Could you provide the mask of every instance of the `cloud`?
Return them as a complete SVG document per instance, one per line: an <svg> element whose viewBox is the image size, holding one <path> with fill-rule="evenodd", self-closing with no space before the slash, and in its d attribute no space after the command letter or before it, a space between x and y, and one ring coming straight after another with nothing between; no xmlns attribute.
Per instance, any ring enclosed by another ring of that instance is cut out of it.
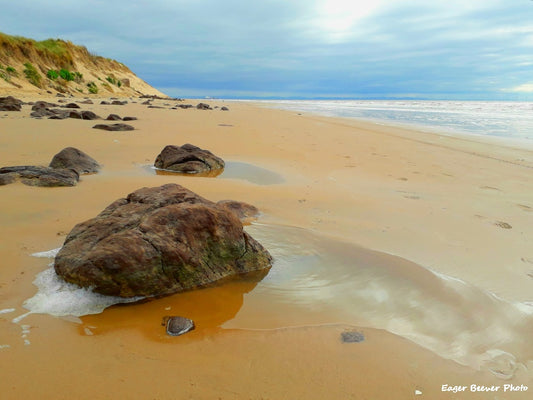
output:
<svg viewBox="0 0 533 400"><path fill-rule="evenodd" d="M517 87L531 79L531 56L533 48L533 5L530 1L470 0L423 1L383 0L366 1L350 0L267 0L256 2L237 0L159 0L128 2L121 0L110 2L95 0L82 13L73 1L56 0L53 7L39 7L35 0L20 0L3 6L0 25L8 33L44 39L50 37L61 37L86 46L93 52L124 62L136 73L157 87L203 95L214 93L292 93L296 96L317 96L335 93L339 96L375 94L389 95L413 93L449 96L468 93L478 96L498 96L502 87Z"/></svg>
<svg viewBox="0 0 533 400"><path fill-rule="evenodd" d="M527 93L533 93L533 83L525 83L520 85L519 85L509 89L504 90L510 92Z"/></svg>

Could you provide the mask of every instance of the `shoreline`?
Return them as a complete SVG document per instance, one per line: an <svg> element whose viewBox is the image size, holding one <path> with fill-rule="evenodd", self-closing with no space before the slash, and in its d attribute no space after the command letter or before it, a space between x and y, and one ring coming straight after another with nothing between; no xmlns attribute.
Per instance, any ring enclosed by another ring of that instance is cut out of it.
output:
<svg viewBox="0 0 533 400"><path fill-rule="evenodd" d="M359 121L365 123L385 126L443 136L456 137L466 140L470 139L477 142L484 142L509 147L515 147L533 150L533 138L513 137L504 136L496 134L485 134L463 130L463 131L442 125L435 125L394 120L376 117L348 116L336 115L330 111L320 111L300 110L293 108L285 107L283 101L288 102L301 102L305 101L314 102L320 102L323 100L282 100L278 102L277 100L241 100L233 99L225 101L232 102L248 102L259 107L264 107L298 113L308 116L314 116L330 118L351 121ZM455 103L458 101L450 100L354 100L352 101L362 102L366 101L371 102L375 101L392 102L429 102ZM508 103L533 104L531 101L470 101L473 103ZM333 99L324 101L333 102L347 102L353 100ZM469 103L469 101L459 101L461 102Z"/></svg>
<svg viewBox="0 0 533 400"><path fill-rule="evenodd" d="M357 121L310 116L225 102L230 112L191 110L148 109L140 104L83 107L105 117L106 112L138 116L135 131L110 133L93 130L94 121L68 120L61 121L28 119L25 111L1 119L6 133L1 144L3 165L44 164L63 147L76 146L104 165L101 173L84 176L75 188L33 188L17 183L0 188L6 205L0 216L5 241L0 247L7 268L0 272L0 309L17 308L14 313L0 314L2 333L0 354L11 366L8 380L17 388L12 398L39 393L38 388L24 387L26 367L57 353L50 375L29 371L49 396L57 389L44 382L69 362L87 371L89 383L76 382L95 398L105 398L106 393L87 386L99 376L97 366L103 367L94 346L110 351L102 356L112 372L106 382L127 397L142 389L141 366L159 368L161 376L149 375L156 382L167 385L176 370L161 370L186 354L192 369L180 365L181 383L194 398L212 398L217 389L204 378L209 376L223 392L223 398L300 397L318 398L332 390L340 397L368 390L367 397L389 399L391 394L380 388L392 386L400 399L412 398L416 389L435 398L450 398L439 385L495 384L502 381L486 371L477 372L440 357L397 335L351 322L345 314L337 325L324 327L278 328L273 331L237 330L238 325L252 325L257 318L285 321L309 314L309 320L320 322L329 313L305 297L299 309L273 303L269 286L284 284L275 275L251 288L236 283L175 296L132 307L112 307L101 314L83 317L78 324L45 315L30 315L21 324L31 325L27 348L20 337L20 327L9 321L23 312L21 302L35 294L34 277L48 262L28 255L58 247L73 225L95 215L111 202L143 186L157 186L172 180L213 201L230 198L252 203L263 212L258 224L294 226L306 233L296 236L306 251L289 253L302 257L301 268L308 268L310 256L331 263L323 272L318 261L311 273L333 281L336 264L339 277L354 273L350 265L355 256L370 260L368 250L381 253L382 268L360 268L359 274L379 272L394 277L388 287L395 299L403 298L396 280L412 282L412 288L442 287L443 295L435 303L444 301L451 313L462 313L444 285L430 275L420 275L419 266L462 280L512 303L530 302L533 256L527 243L533 232L530 173L532 152ZM175 177L144 171L164 145L189 143L206 148L225 159L252 165L283 176L284 181L262 185L238 176L213 178ZM158 319L169 310L189 310L201 323L198 331L171 343L158 326ZM510 341L520 366L512 383L531 382L531 345ZM362 348L350 343L350 350L337 339L341 331L359 325L368 339ZM243 389L230 376L248 365ZM73 354L62 353L63 340L84 359L76 361ZM139 377L128 389L115 378ZM159 386L161 398L172 398L171 386ZM444 337L465 328L459 324L447 326ZM352 298L338 297L349 311ZM492 312L481 300L478 311ZM289 237L273 232L267 239ZM471 398L490 398L482 393L473 393ZM284 371L295 378L289 381L283 379ZM382 278L370 275L369 284ZM312 290L319 281L307 283ZM225 348L235 351L230 358Z"/></svg>

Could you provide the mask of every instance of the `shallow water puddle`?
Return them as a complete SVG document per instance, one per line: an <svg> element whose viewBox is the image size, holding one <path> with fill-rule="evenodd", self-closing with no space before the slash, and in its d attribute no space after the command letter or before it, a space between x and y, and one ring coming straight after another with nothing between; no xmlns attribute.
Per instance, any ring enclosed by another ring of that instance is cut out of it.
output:
<svg viewBox="0 0 533 400"><path fill-rule="evenodd" d="M261 185L271 185L285 183L283 176L275 172L249 163L234 161L227 161L223 170L209 172L205 173L195 174L178 173L173 171L158 169L151 165L144 165L142 168L152 174L163 175L169 175L191 177L217 177L221 179L238 179L245 180L254 184Z"/></svg>
<svg viewBox="0 0 533 400"><path fill-rule="evenodd" d="M304 229L275 225L254 224L245 229L272 253L276 262L266 276L247 276L204 289L187 292L132 305L109 307L101 314L83 316L79 327L80 335L95 335L114 330L135 329L153 340L169 341L160 322L165 315L180 315L194 320L198 329L187 335L192 338L210 329L274 329L291 326L337 323L383 329L406 338L444 357L478 369L488 369L501 378L509 378L518 371L531 375L533 352L529 339L533 326L532 306L523 303L512 304L463 281L435 273L407 260L332 239ZM51 270L40 273L35 282L40 292L23 304L31 312L58 315L81 315L98 312L117 300L94 294L58 281Z"/></svg>

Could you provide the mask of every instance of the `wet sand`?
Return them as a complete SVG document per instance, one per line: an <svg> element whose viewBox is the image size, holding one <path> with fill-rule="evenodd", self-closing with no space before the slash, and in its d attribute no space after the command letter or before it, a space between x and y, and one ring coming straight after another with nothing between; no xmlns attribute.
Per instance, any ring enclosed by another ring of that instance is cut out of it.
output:
<svg viewBox="0 0 533 400"><path fill-rule="evenodd" d="M332 119L262 108L248 104L226 103L230 111L150 109L137 103L124 106L83 105L104 117L111 113L138 117L133 132L108 132L91 129L95 121L30 119L28 105L22 113L0 113L0 150L2 165L47 165L54 154L69 145L83 150L104 165L101 173L83 176L76 188L33 188L18 183L1 187L0 310L16 310L0 314L1 398L107 398L111 395L123 398L275 399L294 398L450 399L454 398L527 399L532 392L502 392L504 384L531 384L533 349L527 338L532 326L530 309L533 268L532 236L533 226L533 153L529 150L342 119ZM143 186L156 186L176 181L210 200L234 199L253 203L263 212L258 224L247 229L278 257L269 275L261 281L238 281L141 304L111 307L101 314L68 319L33 314L14 324L10 320L27 312L21 304L37 292L32 282L51 260L31 257L32 253L58 248L73 225L97 214L111 202ZM165 144L196 144L230 161L226 172L215 178L158 174L148 167ZM160 322L165 315L184 315L196 321L197 329L184 337L168 338ZM363 343L341 343L340 334L347 329L365 333ZM471 393L471 384L502 387L497 393ZM442 392L442 384L469 386L465 394ZM510 380L499 379L498 373L514 375ZM491 354L496 360L479 361Z"/></svg>

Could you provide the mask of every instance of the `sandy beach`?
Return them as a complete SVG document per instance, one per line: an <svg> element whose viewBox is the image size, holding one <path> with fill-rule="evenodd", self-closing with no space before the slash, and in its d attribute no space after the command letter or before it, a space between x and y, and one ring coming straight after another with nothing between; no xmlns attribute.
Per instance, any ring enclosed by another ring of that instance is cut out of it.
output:
<svg viewBox="0 0 533 400"><path fill-rule="evenodd" d="M176 101L158 100L152 102L164 108L148 108L135 98L124 105L82 105L104 117L111 113L135 116L133 132L109 132L92 129L96 121L33 119L27 104L21 112L0 112L0 165L48 165L53 155L69 145L87 153L103 166L100 173L82 176L77 186L61 188L31 187L16 183L0 187L0 257L0 354L2 399L218 399L529 399L533 388L533 348L530 337L533 326L533 149L473 138L455 137L365 122L270 109L252 103L209 101L212 106L227 106L230 111L169 109ZM34 313L15 323L11 320L27 312L22 303L38 292L32 281L52 260L31 255L60 247L72 226L94 216L113 201L137 189L162 185L174 181L212 201L235 199L258 206L262 217L246 230L267 247L276 260L268 276L259 282L238 280L145 303L111 307L99 314L70 319ZM150 166L165 145L190 143L209 150L226 160L226 171L216 178L158 174ZM189 316L198 328L183 337L167 337L160 321L166 314ZM356 330L366 336L362 343L342 343L341 332ZM462 392L444 391L442 385L466 387Z"/></svg>

